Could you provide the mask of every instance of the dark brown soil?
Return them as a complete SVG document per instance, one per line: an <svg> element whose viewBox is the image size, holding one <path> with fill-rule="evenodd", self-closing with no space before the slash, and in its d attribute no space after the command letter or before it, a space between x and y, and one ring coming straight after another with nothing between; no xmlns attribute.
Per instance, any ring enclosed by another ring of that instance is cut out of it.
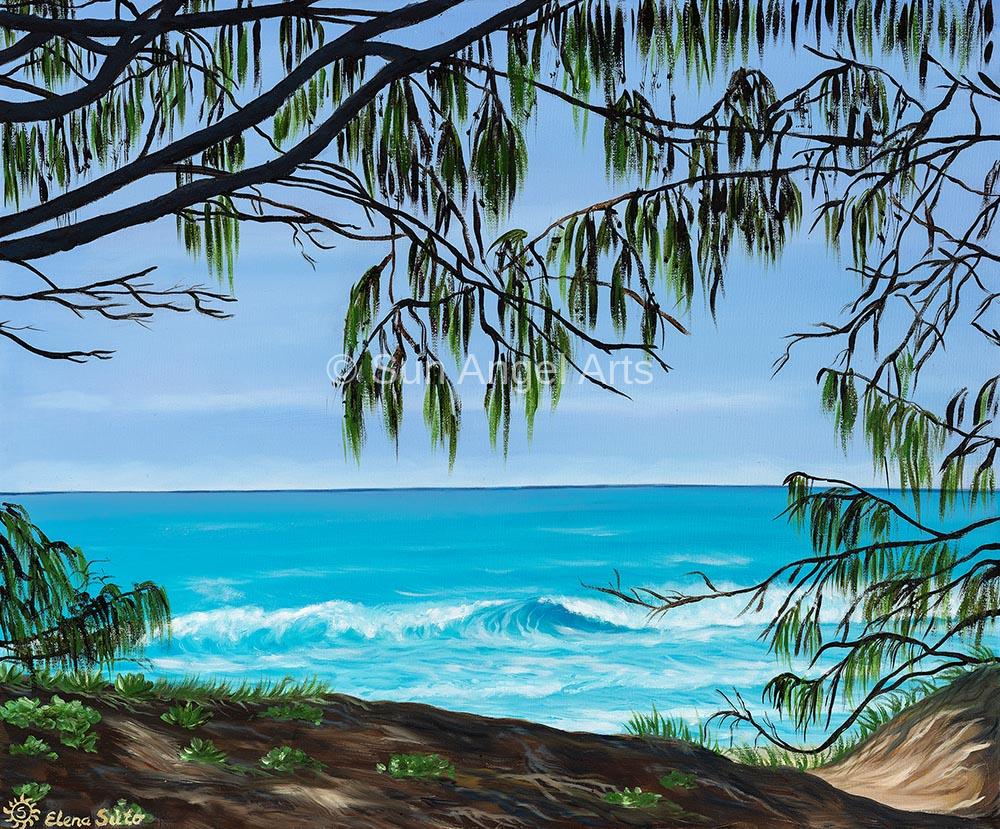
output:
<svg viewBox="0 0 1000 829"><path fill-rule="evenodd" d="M140 804L158 818L157 826L193 829L332 827L424 827L493 829L527 827L672 827L677 826L854 829L883 826L905 829L993 826L991 822L900 811L841 791L815 776L795 771L747 767L682 742L564 732L524 721L483 718L414 704L372 703L333 695L323 703L324 723L319 726L254 718L262 707L227 705L214 707L214 718L195 732L168 725L158 719L166 706L161 702L135 705L132 710L85 698L102 712L97 755L59 746L56 736L48 740L61 757L56 761L11 757L4 750L1 799L5 802L13 785L27 781L48 782L53 788L42 804L41 827L48 811L86 817L122 798ZM303 749L327 767L323 773L299 772L291 776L244 774L180 761L177 752L195 736L212 739L236 763L251 767L270 748L286 744ZM395 780L374 768L395 752L438 752L458 768L455 781ZM664 795L658 807L648 810L623 809L602 801L608 791L634 786ZM694 788L669 791L657 782L674 769L694 776ZM8 742L24 740L25 731L0 726L0 735Z"/></svg>

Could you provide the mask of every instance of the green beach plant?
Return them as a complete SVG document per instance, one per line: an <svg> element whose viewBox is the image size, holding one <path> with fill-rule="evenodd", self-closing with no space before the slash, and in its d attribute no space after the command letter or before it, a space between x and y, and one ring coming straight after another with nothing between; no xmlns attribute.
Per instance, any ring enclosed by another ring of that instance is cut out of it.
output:
<svg viewBox="0 0 1000 829"><path fill-rule="evenodd" d="M26 783L14 786L12 791L16 797L23 797L37 803L44 799L51 790L51 785L47 783L31 782Z"/></svg>
<svg viewBox="0 0 1000 829"><path fill-rule="evenodd" d="M50 728L54 727L54 718L48 716L48 707L43 705L40 700L26 697L19 697L6 701L0 708L0 720L16 727L23 728L37 727Z"/></svg>
<svg viewBox="0 0 1000 829"><path fill-rule="evenodd" d="M209 739L193 738L188 746L181 749L178 756L182 761L218 766L226 766L228 762L228 756L226 752L220 749Z"/></svg>
<svg viewBox="0 0 1000 829"><path fill-rule="evenodd" d="M692 789L696 787L697 783L694 775L682 772L675 769L660 778L659 782L661 786L667 789Z"/></svg>
<svg viewBox="0 0 1000 829"><path fill-rule="evenodd" d="M0 662L0 685L7 687L24 685L26 681L26 676L24 670L19 666L15 664Z"/></svg>
<svg viewBox="0 0 1000 829"><path fill-rule="evenodd" d="M660 794L644 791L639 787L629 788L627 787L620 791L611 791L604 795L603 800L607 803L629 809L647 809L656 807L664 797Z"/></svg>
<svg viewBox="0 0 1000 829"><path fill-rule="evenodd" d="M96 753L97 749L97 734L94 732L81 731L79 732L60 732L60 740L63 745L90 753Z"/></svg>
<svg viewBox="0 0 1000 829"><path fill-rule="evenodd" d="M322 763L309 756L306 752L298 748L286 746L272 748L260 758L259 763L262 768L268 771L280 774L290 774L300 769L309 769L315 771L322 771L324 767Z"/></svg>
<svg viewBox="0 0 1000 829"><path fill-rule="evenodd" d="M73 694L96 695L104 692L109 688L109 683L103 674L98 671L50 671L42 669L36 672L36 683L39 688Z"/></svg>
<svg viewBox="0 0 1000 829"><path fill-rule="evenodd" d="M387 773L392 777L398 779L431 779L446 778L455 779L455 766L449 761L435 753L398 753L392 755L387 764L377 764L376 768L379 773Z"/></svg>
<svg viewBox="0 0 1000 829"><path fill-rule="evenodd" d="M323 710L318 707L304 703L285 703L269 707L259 714L260 717L282 721L301 721L310 723L317 726L321 724L323 719Z"/></svg>
<svg viewBox="0 0 1000 829"><path fill-rule="evenodd" d="M102 719L100 713L95 709L82 703L78 700L65 701L55 694L49 703L43 704L37 698L21 697L6 701L0 708L0 720L16 727L28 729L32 728L57 732L62 744L91 753L96 752L97 734L90 729Z"/></svg>
<svg viewBox="0 0 1000 829"><path fill-rule="evenodd" d="M182 705L171 705L166 712L161 715L161 720L169 724L192 730L205 724L211 717L211 713L196 703L189 701Z"/></svg>
<svg viewBox="0 0 1000 829"><path fill-rule="evenodd" d="M131 803L124 799L119 799L114 806L107 810L105 815L106 825L113 826L125 826L144 825L154 823L156 819L154 815L139 804Z"/></svg>
<svg viewBox="0 0 1000 829"><path fill-rule="evenodd" d="M149 680L141 673L126 673L117 675L114 684L114 692L122 698L134 701L143 701L153 698L155 694L155 683Z"/></svg>
<svg viewBox="0 0 1000 829"><path fill-rule="evenodd" d="M25 756L42 757L49 760L54 760L58 759L58 754L52 750L48 743L32 735L26 738L22 743L12 743L9 747L9 754L12 756Z"/></svg>

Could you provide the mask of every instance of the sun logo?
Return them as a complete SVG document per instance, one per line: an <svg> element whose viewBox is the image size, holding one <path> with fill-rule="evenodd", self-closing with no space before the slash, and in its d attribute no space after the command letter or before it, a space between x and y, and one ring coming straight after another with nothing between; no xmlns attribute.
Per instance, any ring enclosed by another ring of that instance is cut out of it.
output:
<svg viewBox="0 0 1000 829"><path fill-rule="evenodd" d="M40 812L34 801L23 795L18 798L10 801L2 810L7 822L15 829L28 829L36 823L40 816Z"/></svg>

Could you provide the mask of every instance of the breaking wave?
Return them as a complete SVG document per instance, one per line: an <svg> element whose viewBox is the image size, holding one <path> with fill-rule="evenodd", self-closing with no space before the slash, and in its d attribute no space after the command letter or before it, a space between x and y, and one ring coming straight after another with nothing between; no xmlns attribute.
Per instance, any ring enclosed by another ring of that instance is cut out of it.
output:
<svg viewBox="0 0 1000 829"><path fill-rule="evenodd" d="M436 604L411 604L371 607L346 601L330 601L297 607L268 610L252 605L228 607L185 614L174 618L173 631L175 639L197 642L260 644L323 642L341 639L460 637L492 636L517 638L537 635L564 636L576 634L613 634L645 629L650 624L643 614L599 600L558 597L542 597L525 600L490 600Z"/></svg>

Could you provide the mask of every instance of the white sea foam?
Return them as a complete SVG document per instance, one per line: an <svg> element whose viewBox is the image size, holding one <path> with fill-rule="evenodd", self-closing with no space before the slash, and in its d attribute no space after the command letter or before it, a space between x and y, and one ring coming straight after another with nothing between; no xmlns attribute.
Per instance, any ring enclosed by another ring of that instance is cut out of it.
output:
<svg viewBox="0 0 1000 829"><path fill-rule="evenodd" d="M251 605L194 612L178 616L173 623L173 632L176 637L207 638L235 642L247 636L263 633L278 639L294 631L323 628L327 636L334 637L340 634L352 632L367 638L389 635L400 636L409 631L440 629L449 624L466 618L478 609L504 603L499 601L482 601L449 605L400 606L380 608L369 608L360 604L343 601L328 601L295 608L268 610Z"/></svg>
<svg viewBox="0 0 1000 829"><path fill-rule="evenodd" d="M177 639L233 644L252 638L293 645L297 639L316 645L349 636L366 639L389 638L432 638L442 636L475 639L513 639L531 636L546 636L570 640L582 636L622 636L622 645L647 644L678 637L701 641L718 636L718 629L758 628L768 612L774 612L783 596L779 591L765 603L764 614L740 614L746 599L733 598L701 602L655 617L642 608L593 596L547 596L529 599L500 599L457 601L423 601L373 606L338 600L270 610L256 605L230 606L178 615L172 628ZM831 622L837 618L835 606L825 612Z"/></svg>

